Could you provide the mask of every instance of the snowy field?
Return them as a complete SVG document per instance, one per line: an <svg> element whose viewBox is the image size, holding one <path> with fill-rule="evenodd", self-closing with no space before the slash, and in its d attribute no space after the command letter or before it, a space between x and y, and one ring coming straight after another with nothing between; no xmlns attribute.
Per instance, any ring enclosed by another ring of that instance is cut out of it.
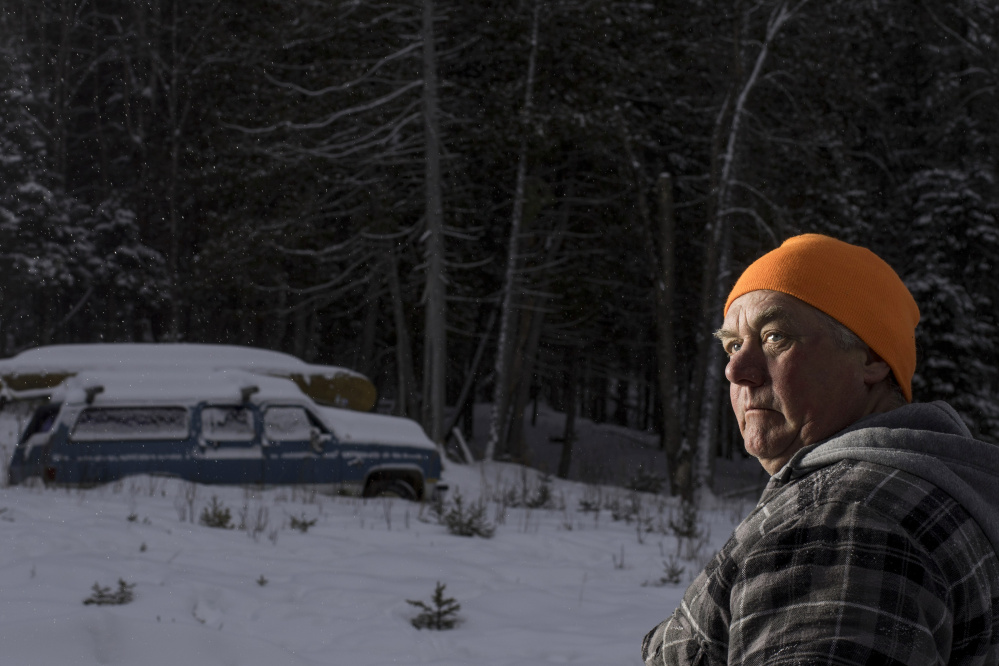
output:
<svg viewBox="0 0 999 666"><path fill-rule="evenodd" d="M562 482L510 464L478 464L446 468L452 495L485 502L485 517L496 530L492 538L452 536L425 505L390 499L362 500L281 488L263 490L204 486L144 476L89 490L10 487L0 489L0 651L4 665L226 666L435 664L488 666L538 664L638 664L643 634L672 612L691 578L753 506L753 497L724 501L709 497L697 516L697 536L678 538L675 527L684 524L676 500L614 487ZM406 599L429 601L438 580L461 606L459 626L449 631L416 630L409 621L419 613ZM135 596L125 605L84 604L98 584L114 595L122 580ZM198 522L214 498L243 529L212 528ZM683 570L678 583L663 583L668 557Z"/></svg>

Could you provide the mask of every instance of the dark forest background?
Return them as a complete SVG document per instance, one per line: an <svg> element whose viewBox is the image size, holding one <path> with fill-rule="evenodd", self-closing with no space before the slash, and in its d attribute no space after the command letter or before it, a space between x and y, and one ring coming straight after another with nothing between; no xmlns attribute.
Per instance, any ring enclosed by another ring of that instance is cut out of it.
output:
<svg viewBox="0 0 999 666"><path fill-rule="evenodd" d="M494 403L487 455L524 460L522 420L538 399L569 414L660 432L677 492L709 479L712 459L739 451L739 435L725 406L721 353L708 335L721 320L720 304L742 267L789 236L814 230L873 248L897 269L922 307L915 398L950 400L980 438L999 440L996 296L999 7L993 0L768 0L619 2L604 0L399 0L0 0L0 353L5 356L39 344L105 341L189 341L256 345L362 371L375 381L386 408L419 419L437 440L472 422L463 417L474 400Z"/></svg>

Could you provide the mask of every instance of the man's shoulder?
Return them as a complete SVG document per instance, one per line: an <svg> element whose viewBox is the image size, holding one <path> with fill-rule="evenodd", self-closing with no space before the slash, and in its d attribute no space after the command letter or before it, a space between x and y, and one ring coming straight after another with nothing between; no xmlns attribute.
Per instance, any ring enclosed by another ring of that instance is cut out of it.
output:
<svg viewBox="0 0 999 666"><path fill-rule="evenodd" d="M845 474L844 465L865 463L850 473L849 484L842 482L825 496L847 493L866 497L872 482L876 487L885 477L891 477L880 496L891 500L882 510L896 514L909 503L922 501L922 494L929 493L935 496L941 492L954 499L974 520L990 541L994 550L999 551L999 445L970 438L957 415L944 403L911 405L864 419L830 439L801 449L773 479L767 494L783 493L790 485ZM807 482L798 491L809 489Z"/></svg>
<svg viewBox="0 0 999 666"><path fill-rule="evenodd" d="M911 473L875 462L844 459L776 488L768 488L768 493L752 516L756 524L739 526L739 532L755 541L777 531L827 528L839 530L854 528L859 534L893 533L903 538L941 563L952 562L957 559L971 563L986 557L995 558L995 553L986 535L968 511L953 497L934 483Z"/></svg>
<svg viewBox="0 0 999 666"><path fill-rule="evenodd" d="M900 520L911 513L913 509L929 502L942 507L946 510L966 514L963 508L938 486L930 481L892 466L875 462L849 459L844 459L804 477L794 483L793 496L799 510L807 511L808 507L830 502L857 503L892 520Z"/></svg>
<svg viewBox="0 0 999 666"><path fill-rule="evenodd" d="M765 492L760 504L773 514L780 513L801 517L813 512L817 506L830 503L859 504L892 520L898 520L908 515L913 509L929 502L939 505L946 505L946 510L966 514L962 507L937 485L925 479L892 466L875 462L850 459L844 459L800 477L783 483L772 483Z"/></svg>

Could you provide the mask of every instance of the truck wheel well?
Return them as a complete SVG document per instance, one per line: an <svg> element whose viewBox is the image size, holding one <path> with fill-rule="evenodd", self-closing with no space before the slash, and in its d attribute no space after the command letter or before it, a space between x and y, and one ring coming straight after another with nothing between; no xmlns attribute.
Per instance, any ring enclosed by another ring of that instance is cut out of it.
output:
<svg viewBox="0 0 999 666"><path fill-rule="evenodd" d="M419 501L424 498L425 487L423 477L418 471L412 470L378 470L370 474L366 480L362 496L366 497L373 496L381 488L383 488L395 481L403 481L413 488Z"/></svg>

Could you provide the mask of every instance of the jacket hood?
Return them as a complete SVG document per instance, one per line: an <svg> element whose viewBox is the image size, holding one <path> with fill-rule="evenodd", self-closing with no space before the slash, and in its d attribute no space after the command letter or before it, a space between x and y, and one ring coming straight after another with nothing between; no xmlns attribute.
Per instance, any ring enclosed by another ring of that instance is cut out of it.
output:
<svg viewBox="0 0 999 666"><path fill-rule="evenodd" d="M999 553L999 446L973 439L970 432L956 412L946 403L939 401L930 403L913 403L888 412L866 417L829 439L798 451L779 474L788 479L798 477L847 459L881 464L907 472L932 483L947 493L963 506L975 520L992 543L994 549Z"/></svg>

